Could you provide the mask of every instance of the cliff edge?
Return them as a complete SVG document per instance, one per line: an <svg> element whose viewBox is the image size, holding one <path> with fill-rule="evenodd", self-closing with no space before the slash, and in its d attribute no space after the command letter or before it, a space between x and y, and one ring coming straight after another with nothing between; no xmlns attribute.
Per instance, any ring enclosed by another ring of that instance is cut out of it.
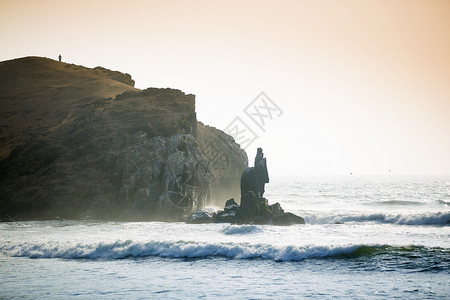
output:
<svg viewBox="0 0 450 300"><path fill-rule="evenodd" d="M222 194L226 197L235 193L232 189L239 186L239 177L230 180L227 176L219 176L214 169L214 161L205 152L205 145L220 135L224 144L218 149L220 154L230 147L240 153L239 158L230 168L230 172L246 168L247 162L245 152L226 134L197 123L195 108L195 96L173 89L150 88L143 90L136 89L130 75L98 67L92 69L38 57L27 57L0 63L0 218L4 220L25 219L84 218L134 220L180 220L193 211L209 204L210 199L224 186L232 187Z"/></svg>

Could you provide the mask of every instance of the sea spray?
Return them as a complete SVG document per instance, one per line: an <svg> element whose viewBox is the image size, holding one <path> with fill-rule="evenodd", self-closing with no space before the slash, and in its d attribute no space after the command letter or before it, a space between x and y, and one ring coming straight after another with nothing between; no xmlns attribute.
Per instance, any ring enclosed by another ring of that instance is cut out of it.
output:
<svg viewBox="0 0 450 300"><path fill-rule="evenodd" d="M353 222L357 222L361 223L368 222L372 222L382 224L413 225L445 225L450 224L450 212L428 212L410 213L406 212L402 213L387 213L381 212L371 213L350 211L342 212L331 212L309 211L303 213L306 224L331 224Z"/></svg>
<svg viewBox="0 0 450 300"><path fill-rule="evenodd" d="M225 226L219 231L222 233L227 235L240 234L247 234L258 233L262 231L262 227L261 227L254 225L228 225L230 226Z"/></svg>
<svg viewBox="0 0 450 300"><path fill-rule="evenodd" d="M266 244L234 243L205 243L189 241L150 241L145 243L128 241L117 241L113 243L79 244L43 243L39 244L27 243L9 243L0 247L0 253L6 256L17 257L40 258L82 259L101 260L114 260L132 257L143 257L152 256L172 258L199 258L222 257L230 259L267 259L277 261L297 261L316 258L349 257L372 255L379 253L393 253L410 249L426 252L433 250L422 246L414 246L404 247L384 245L359 245L337 246L319 246L315 245L297 246L293 245L281 246ZM440 250L444 253L450 254L449 249L433 248Z"/></svg>

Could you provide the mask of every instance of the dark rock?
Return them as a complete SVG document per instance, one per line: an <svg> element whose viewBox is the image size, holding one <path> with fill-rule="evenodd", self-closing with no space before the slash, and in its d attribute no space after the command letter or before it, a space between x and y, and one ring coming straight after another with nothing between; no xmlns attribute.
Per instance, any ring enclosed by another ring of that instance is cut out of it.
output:
<svg viewBox="0 0 450 300"><path fill-rule="evenodd" d="M236 218L236 211L231 211L227 212L223 211L217 211L213 216L214 222L217 223L234 223Z"/></svg>
<svg viewBox="0 0 450 300"><path fill-rule="evenodd" d="M225 207L229 206L238 205L234 199L235 198L230 198L230 199L226 201L225 206Z"/></svg>
<svg viewBox="0 0 450 300"><path fill-rule="evenodd" d="M281 207L280 202L279 204L278 202L274 204L269 206L269 209L273 216L279 216L284 214L284 210Z"/></svg>
<svg viewBox="0 0 450 300"><path fill-rule="evenodd" d="M261 197L264 195L264 185L269 182L269 178L267 169L266 160L263 155L262 149L258 147L255 159L255 166L251 168L247 168L242 174L240 183L241 191L241 202L240 207L236 214L236 222L241 223L251 223L264 224L268 222L273 215L269 208L267 199Z"/></svg>
<svg viewBox="0 0 450 300"><path fill-rule="evenodd" d="M249 192L241 197L241 204L239 208L236 213L236 223L242 224L246 223L263 224L268 224L273 216L269 209L268 200L264 198L259 198L255 196L253 192Z"/></svg>
<svg viewBox="0 0 450 300"><path fill-rule="evenodd" d="M258 215L267 218L272 218L273 216L272 212L271 212L268 204L268 200L265 198L259 198L258 201L258 207L259 211Z"/></svg>
<svg viewBox="0 0 450 300"><path fill-rule="evenodd" d="M258 199L256 195L251 191L241 196L241 203L239 208L236 214L236 221L239 223L249 223L254 221L255 216L259 216L259 210Z"/></svg>
<svg viewBox="0 0 450 300"><path fill-rule="evenodd" d="M210 223L214 222L214 220L210 213L207 212L202 210L198 210L193 213L192 213L190 217L188 218L187 223L192 224L201 224Z"/></svg>
<svg viewBox="0 0 450 300"><path fill-rule="evenodd" d="M217 212L213 215L214 221L214 222L219 223L233 223L235 220L236 214L239 209L240 206L234 201L234 198L232 198L228 200L227 199L224 210L221 210Z"/></svg>
<svg viewBox="0 0 450 300"><path fill-rule="evenodd" d="M272 223L273 225L284 226L289 226L295 224L305 224L304 219L292 213L285 213L283 214L272 218Z"/></svg>
<svg viewBox="0 0 450 300"><path fill-rule="evenodd" d="M234 198L232 198L228 200L227 201L225 205L224 210L226 212L234 211L235 213L239 208L240 206L235 202Z"/></svg>
<svg viewBox="0 0 450 300"><path fill-rule="evenodd" d="M263 157L262 149L258 147L258 152L255 161L255 166L247 169L242 173L241 178L241 196L251 191L259 198L262 197L265 191L265 183L269 183L269 179L267 167L266 158Z"/></svg>
<svg viewBox="0 0 450 300"><path fill-rule="evenodd" d="M257 148L257 153L255 157L254 164L255 167L264 157L264 155L262 149L263 148Z"/></svg>

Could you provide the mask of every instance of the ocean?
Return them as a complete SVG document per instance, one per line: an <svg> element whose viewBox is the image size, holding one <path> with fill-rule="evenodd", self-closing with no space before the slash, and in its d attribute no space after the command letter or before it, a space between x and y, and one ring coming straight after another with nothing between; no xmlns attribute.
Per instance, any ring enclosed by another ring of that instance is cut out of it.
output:
<svg viewBox="0 0 450 300"><path fill-rule="evenodd" d="M306 224L286 227L265 225L194 224L154 222L113 222L61 220L0 223L0 299L195 299L199 298L266 299L301 299L305 298L328 299L450 299L450 176L431 177L405 176L347 176L342 177L274 177L266 187L266 197L271 205L278 201L284 209L304 217Z"/></svg>

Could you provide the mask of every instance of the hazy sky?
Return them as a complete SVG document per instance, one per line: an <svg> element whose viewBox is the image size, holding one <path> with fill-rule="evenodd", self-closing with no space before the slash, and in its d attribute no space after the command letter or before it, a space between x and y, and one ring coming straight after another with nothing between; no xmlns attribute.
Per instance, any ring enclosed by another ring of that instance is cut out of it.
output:
<svg viewBox="0 0 450 300"><path fill-rule="evenodd" d="M26 56L43 56L56 59L60 53L64 61L91 67L100 66L132 74L138 88L155 87L171 87L195 94L198 120L224 130L237 116L259 137L246 149L252 162L257 146L263 147L271 173L318 174L386 174L391 170L393 174L450 174L450 0L398 1L176 1L40 1L0 0L0 61ZM263 91L283 113L273 111L273 120L265 119L264 132L243 111Z"/></svg>

